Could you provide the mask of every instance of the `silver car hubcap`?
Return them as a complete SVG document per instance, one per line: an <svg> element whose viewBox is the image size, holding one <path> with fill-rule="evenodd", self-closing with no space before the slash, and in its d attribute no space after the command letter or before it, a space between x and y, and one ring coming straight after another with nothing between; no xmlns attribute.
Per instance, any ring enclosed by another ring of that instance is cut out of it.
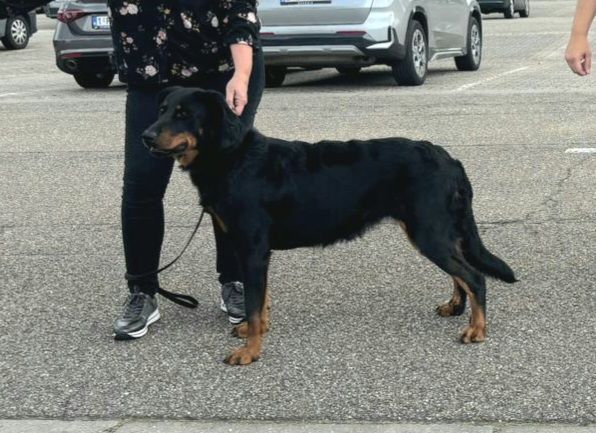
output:
<svg viewBox="0 0 596 433"><path fill-rule="evenodd" d="M23 45L27 39L27 29L26 25L23 21L19 20L14 20L11 26L11 35L14 42L19 45Z"/></svg>
<svg viewBox="0 0 596 433"><path fill-rule="evenodd" d="M477 25L473 25L471 29L471 33L470 37L471 39L471 50L472 54L475 64L478 64L481 54L481 40L480 33L479 29Z"/></svg>
<svg viewBox="0 0 596 433"><path fill-rule="evenodd" d="M421 30L417 29L413 32L412 41L412 54L413 62L416 73L419 77L424 77L426 70L427 57L426 52L426 45L424 35Z"/></svg>

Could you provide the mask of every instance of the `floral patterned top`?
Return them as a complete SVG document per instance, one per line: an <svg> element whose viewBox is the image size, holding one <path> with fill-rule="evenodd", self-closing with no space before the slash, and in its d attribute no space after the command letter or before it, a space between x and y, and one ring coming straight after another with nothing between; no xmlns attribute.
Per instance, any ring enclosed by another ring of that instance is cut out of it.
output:
<svg viewBox="0 0 596 433"><path fill-rule="evenodd" d="M187 80L202 74L228 71L234 68L229 46L233 44L246 44L260 50L259 37L260 24L256 12L256 0L108 0L115 56L120 80L132 84L159 85Z"/></svg>

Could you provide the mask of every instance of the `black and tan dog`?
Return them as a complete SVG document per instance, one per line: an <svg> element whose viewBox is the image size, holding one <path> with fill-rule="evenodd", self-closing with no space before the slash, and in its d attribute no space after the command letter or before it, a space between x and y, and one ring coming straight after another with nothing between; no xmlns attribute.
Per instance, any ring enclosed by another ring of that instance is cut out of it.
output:
<svg viewBox="0 0 596 433"><path fill-rule="evenodd" d="M230 364L248 364L258 359L261 353L263 334L268 330L267 277L271 251L330 244L355 238L386 217L396 219L416 249L454 279L453 298L436 309L441 316L462 315L468 297L471 305L471 318L461 335L461 341L467 343L484 341L486 332L486 294L485 275L511 283L517 281L510 267L483 246L472 212L472 188L461 164L443 149L428 142L394 138L342 142L325 141L314 144L287 141L266 137L254 130L246 131L219 94L198 89L171 88L162 91L159 118L142 136L152 152L173 156L190 175L199 192L202 206L211 214L233 242L244 274L245 302L248 324L237 328L237 334L247 337L246 345L237 349L225 359Z"/></svg>

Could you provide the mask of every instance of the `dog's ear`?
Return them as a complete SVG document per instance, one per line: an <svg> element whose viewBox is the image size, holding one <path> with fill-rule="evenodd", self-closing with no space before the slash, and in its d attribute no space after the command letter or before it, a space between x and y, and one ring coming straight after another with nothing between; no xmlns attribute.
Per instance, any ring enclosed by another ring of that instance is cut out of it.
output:
<svg viewBox="0 0 596 433"><path fill-rule="evenodd" d="M223 153L228 153L234 150L241 142L246 129L240 118L231 110L223 96L219 92L211 91L197 91L196 94L199 101L206 103L210 116L214 120L213 125L218 141L219 151Z"/></svg>
<svg viewBox="0 0 596 433"><path fill-rule="evenodd" d="M158 106L160 106L168 95L177 90L182 89L182 87L180 86L173 86L165 88L158 93Z"/></svg>

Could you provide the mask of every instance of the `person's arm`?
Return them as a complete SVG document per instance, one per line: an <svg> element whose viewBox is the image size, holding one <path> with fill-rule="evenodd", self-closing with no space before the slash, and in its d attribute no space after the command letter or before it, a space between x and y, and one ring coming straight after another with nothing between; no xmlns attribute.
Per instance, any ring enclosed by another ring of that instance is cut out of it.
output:
<svg viewBox="0 0 596 433"><path fill-rule="evenodd" d="M223 6L224 42L230 46L235 72L226 89L226 99L229 105L239 117L242 113L247 102L248 86L252 69L252 62L253 50L260 49L259 40L260 25L256 12L256 0L220 0Z"/></svg>
<svg viewBox="0 0 596 433"><path fill-rule="evenodd" d="M252 63L253 49L250 45L237 43L230 46L235 70L233 75L226 87L226 101L235 114L240 116L248 102L248 88L252 67Z"/></svg>
<svg viewBox="0 0 596 433"><path fill-rule="evenodd" d="M593 20L596 15L596 0L578 0L570 38L565 55L565 58L570 68L579 75L588 75L591 71L591 64L592 56L588 39L589 30Z"/></svg>

